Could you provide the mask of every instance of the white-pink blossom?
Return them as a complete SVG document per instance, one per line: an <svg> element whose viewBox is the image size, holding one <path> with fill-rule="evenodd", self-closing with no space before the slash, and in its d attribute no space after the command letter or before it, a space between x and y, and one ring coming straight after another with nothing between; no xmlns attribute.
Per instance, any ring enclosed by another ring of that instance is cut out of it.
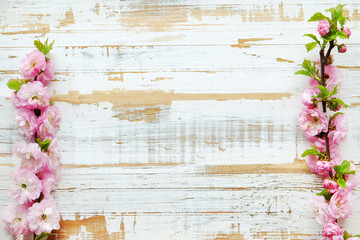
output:
<svg viewBox="0 0 360 240"><path fill-rule="evenodd" d="M329 176L329 172L332 171L333 167L333 164L331 162L327 161L318 161L316 164L316 168L317 174L324 178L330 177Z"/></svg>
<svg viewBox="0 0 360 240"><path fill-rule="evenodd" d="M314 108L317 106L315 105L314 104L313 97L317 95L312 89L307 89L302 93L301 97L301 101L306 107L310 108Z"/></svg>
<svg viewBox="0 0 360 240"><path fill-rule="evenodd" d="M352 202L354 198L351 191L348 191L340 189L331 197L329 204L329 212L334 218L339 219L337 218L343 219L349 216L351 212L352 204Z"/></svg>
<svg viewBox="0 0 360 240"><path fill-rule="evenodd" d="M50 59L46 61L46 65L44 71L40 72L37 76L37 81L38 81L42 82L44 86L46 85L53 79L54 75L54 64Z"/></svg>
<svg viewBox="0 0 360 240"><path fill-rule="evenodd" d="M20 68L21 74L24 78L33 80L37 74L38 74L43 70L45 69L46 65L45 59L45 55L41 52L38 50L34 50L34 51L26 55L26 56L21 62Z"/></svg>
<svg viewBox="0 0 360 240"><path fill-rule="evenodd" d="M330 127L331 131L329 131L328 135L329 139L333 144L337 146L340 145L341 142L344 142L347 135L348 127L347 121L347 117L343 114L340 114L336 116L330 121Z"/></svg>
<svg viewBox="0 0 360 240"><path fill-rule="evenodd" d="M61 114L58 107L56 106L49 106L44 110L39 118L37 123L38 129L37 128L38 135L43 141L46 139L50 139L54 138L57 130L58 130L61 118Z"/></svg>
<svg viewBox="0 0 360 240"><path fill-rule="evenodd" d="M319 134L322 132L326 132L328 128L328 119L324 113L319 111L317 108L313 108L315 109L305 109L300 113L299 117L299 121L300 127L307 135L314 136Z"/></svg>
<svg viewBox="0 0 360 240"><path fill-rule="evenodd" d="M18 126L18 130L20 134L24 135L27 139L31 140L33 139L37 129L37 118L34 112L34 111L26 109L18 109L16 112L15 120Z"/></svg>
<svg viewBox="0 0 360 240"><path fill-rule="evenodd" d="M331 214L329 212L329 208L328 210L329 205L327 201L324 196L320 196L316 195L313 201L316 213L316 219L318 223L322 226L326 225L326 224L335 220Z"/></svg>
<svg viewBox="0 0 360 240"><path fill-rule="evenodd" d="M15 236L18 235L26 235L30 233L30 231L27 218L28 213L28 209L27 206L23 205L8 205L3 211L3 220L5 224L5 229Z"/></svg>
<svg viewBox="0 0 360 240"><path fill-rule="evenodd" d="M325 238L325 240L343 240L343 232L341 228L340 228L336 222L330 222L326 224L323 229L323 234Z"/></svg>
<svg viewBox="0 0 360 240"><path fill-rule="evenodd" d="M26 84L23 84L20 89L17 93L18 98L20 99L20 103L22 107L29 109L29 110L38 109L42 110L49 106L50 102L50 98L49 91L48 87L44 87L42 83L38 81L34 81Z"/></svg>
<svg viewBox="0 0 360 240"><path fill-rule="evenodd" d="M60 214L55 202L52 198L48 198L50 199L44 199L39 203L34 203L32 207L29 208L28 219L30 230L34 232L35 234L39 235L43 232L49 233L53 230L58 230L60 227L59 223L60 219Z"/></svg>
<svg viewBox="0 0 360 240"><path fill-rule="evenodd" d="M14 180L14 183L9 187L9 191L10 195L12 195L19 204L23 204L37 199L40 195L42 189L42 185L40 180L38 178L31 170L24 168L19 168L14 172L12 176Z"/></svg>
<svg viewBox="0 0 360 240"><path fill-rule="evenodd" d="M24 141L16 143L13 147L13 154L21 159L21 167L30 169L31 170L35 173L39 172L39 171L46 163L48 158L47 154L41 151L41 149L37 143L27 143Z"/></svg>

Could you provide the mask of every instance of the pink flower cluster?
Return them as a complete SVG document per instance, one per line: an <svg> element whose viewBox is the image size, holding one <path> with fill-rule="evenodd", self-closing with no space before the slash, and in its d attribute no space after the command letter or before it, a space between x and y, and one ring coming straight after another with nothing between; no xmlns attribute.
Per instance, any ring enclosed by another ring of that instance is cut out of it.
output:
<svg viewBox="0 0 360 240"><path fill-rule="evenodd" d="M20 159L20 167L12 174L13 183L9 188L9 194L16 200L17 204L10 205L4 209L3 220L5 223L5 229L9 231L12 235L19 237L32 233L39 235L44 232L49 233L53 230L59 229L60 214L51 192L55 190L59 180L59 164L60 154L56 138L56 133L59 127L61 117L60 112L58 107L51 104L49 90L46 86L53 78L54 74L54 66L50 59L49 61L42 52L35 50L29 54L22 60L20 70L23 77L28 79L27 83L21 85L20 89L12 93L12 100L15 107L17 108L15 120L20 134L24 135L29 142L23 141L17 143L12 147L13 155Z"/></svg>
<svg viewBox="0 0 360 240"><path fill-rule="evenodd" d="M323 184L324 190L322 195L316 196L313 202L317 213L317 220L323 228L324 239L344 239L344 230L338 225L337 220L347 218L351 213L353 197L352 192L353 188L358 184L358 176L356 172L356 168L354 164L348 163L348 169L342 174L337 174L337 170L343 163L340 153L339 146L346 138L348 129L346 116L342 113L337 112L341 106L337 109L329 109L337 113L329 117L325 111L320 110L324 101L328 102L329 99L322 99L319 85L322 85L318 80L311 78L309 83L311 88L307 89L302 93L301 98L304 108L300 113L298 121L301 129L313 148L318 153L313 153L306 156L306 161L311 171L319 175L323 180ZM325 66L325 87L331 93L336 87L338 91L341 82L341 75L336 66L330 64ZM323 37L328 33L329 29L328 21L324 20L319 23L318 31ZM344 32L350 36L351 32L344 27ZM326 141L327 136L329 144L329 148L327 150ZM330 153L330 159L328 155L328 150ZM321 67L317 66L318 70Z"/></svg>

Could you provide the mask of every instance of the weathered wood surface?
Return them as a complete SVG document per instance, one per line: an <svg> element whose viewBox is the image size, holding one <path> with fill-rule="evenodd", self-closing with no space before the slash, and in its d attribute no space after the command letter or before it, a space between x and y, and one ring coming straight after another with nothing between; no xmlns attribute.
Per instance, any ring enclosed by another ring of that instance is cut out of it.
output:
<svg viewBox="0 0 360 240"><path fill-rule="evenodd" d="M301 91L307 87L307 79L293 74L304 57L316 59L317 53L307 54L303 45L308 40L300 36L315 31L316 24L305 22L317 9L322 10L336 5L338 1L288 1L284 2L215 0L189 1L180 0L72 1L20 1L2 0L0 6L0 172L0 210L13 200L6 193L16 161L11 155L11 145L23 138L18 135L14 121L14 108L9 100L10 92L5 85L8 80L20 77L18 69L21 57L33 49L33 39L56 39L55 48L50 54L56 65L56 79L51 85L53 98L64 115L58 136L62 152L62 180L55 195L62 213L61 230L56 232L53 239L296 239L321 239L321 230L314 218L310 201L321 186L320 179L310 173L299 155L308 146L297 125L297 117L301 107L299 97ZM360 34L360 2L344 1L353 34L348 42L348 53L340 56L335 52L336 64L341 66L345 80L340 94L351 107L346 112L349 118L350 130L348 140L342 147L343 158L359 163L360 131L360 80L359 52ZM356 200L352 217L344 224L349 231L359 231L360 203ZM12 239L4 230L0 230L0 239ZM355 194L360 197L359 188Z"/></svg>

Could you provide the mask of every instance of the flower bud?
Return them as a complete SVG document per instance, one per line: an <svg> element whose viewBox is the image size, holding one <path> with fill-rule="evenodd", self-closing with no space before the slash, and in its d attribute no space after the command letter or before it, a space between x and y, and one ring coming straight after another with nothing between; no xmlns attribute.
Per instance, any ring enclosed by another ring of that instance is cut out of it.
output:
<svg viewBox="0 0 360 240"><path fill-rule="evenodd" d="M343 45L338 46L338 52L341 53L345 53L347 50L347 48L345 44L341 44Z"/></svg>
<svg viewBox="0 0 360 240"><path fill-rule="evenodd" d="M319 21L318 27L318 31L319 33L322 37L326 36L329 32L330 28L330 24L329 24L328 20L324 19L324 20Z"/></svg>
<svg viewBox="0 0 360 240"><path fill-rule="evenodd" d="M339 187L338 183L335 181L328 179L324 179L323 183L323 187L327 189L329 193L335 193Z"/></svg>
<svg viewBox="0 0 360 240"><path fill-rule="evenodd" d="M345 32L348 37L350 37L351 33L350 29L346 27L344 27L343 26L342 31Z"/></svg>

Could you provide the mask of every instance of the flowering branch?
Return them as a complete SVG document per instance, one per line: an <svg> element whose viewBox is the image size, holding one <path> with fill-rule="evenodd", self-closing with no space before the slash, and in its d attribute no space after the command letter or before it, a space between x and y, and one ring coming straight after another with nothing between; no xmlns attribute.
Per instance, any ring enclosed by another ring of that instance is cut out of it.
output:
<svg viewBox="0 0 360 240"><path fill-rule="evenodd" d="M299 121L300 127L303 131L305 136L312 145L311 149L307 149L301 156L306 158L307 163L312 172L317 173L323 180L323 184L324 190L317 194L314 203L318 214L317 221L323 226L323 235L325 240L339 240L346 239L351 240L360 239L360 235L351 235L339 226L337 220L346 218L350 215L353 197L352 190L358 183L358 177L355 165L346 160L342 161L341 158L339 148L340 143L345 140L347 132L347 121L344 113L338 112L342 107L346 108L348 106L340 99L333 96L337 94L341 84L341 75L336 66L332 65L334 60L331 54L332 49L337 46L339 53L345 53L347 49L345 45L337 42L337 38L346 39L350 38L351 32L344 24L347 19L342 16L344 5L339 5L335 8L331 8L326 11L331 13L331 19L319 12L315 13L308 21L319 21L318 28L318 32L320 35L320 40L313 34L303 35L315 40L305 45L308 52L319 46L320 61L314 62L305 59L302 65L303 69L294 73L310 77L310 89L306 89L301 96L301 100L305 107L299 115ZM321 102L321 107L322 111L319 111L318 102ZM331 111L336 113L329 115Z"/></svg>
<svg viewBox="0 0 360 240"><path fill-rule="evenodd" d="M6 230L19 239L32 233L34 234L35 240L39 240L51 234L52 230L59 230L60 214L54 199L50 193L56 189L59 179L59 160L60 156L56 138L56 133L58 129L61 116L58 107L53 105L50 99L49 89L45 86L53 79L54 73L54 63L46 56L52 48L54 41L50 45L47 39L44 44L37 40L33 42L37 49L30 53L22 60L20 68L21 74L25 79L10 80L7 85L10 89L14 90L11 97L14 105L17 108L15 120L19 128L19 133L25 136L28 142L22 141L14 144L12 151L14 155L20 159L20 166L12 175L14 182L9 188L10 195L14 197L17 203L16 205L12 204L5 208L3 215Z"/></svg>

